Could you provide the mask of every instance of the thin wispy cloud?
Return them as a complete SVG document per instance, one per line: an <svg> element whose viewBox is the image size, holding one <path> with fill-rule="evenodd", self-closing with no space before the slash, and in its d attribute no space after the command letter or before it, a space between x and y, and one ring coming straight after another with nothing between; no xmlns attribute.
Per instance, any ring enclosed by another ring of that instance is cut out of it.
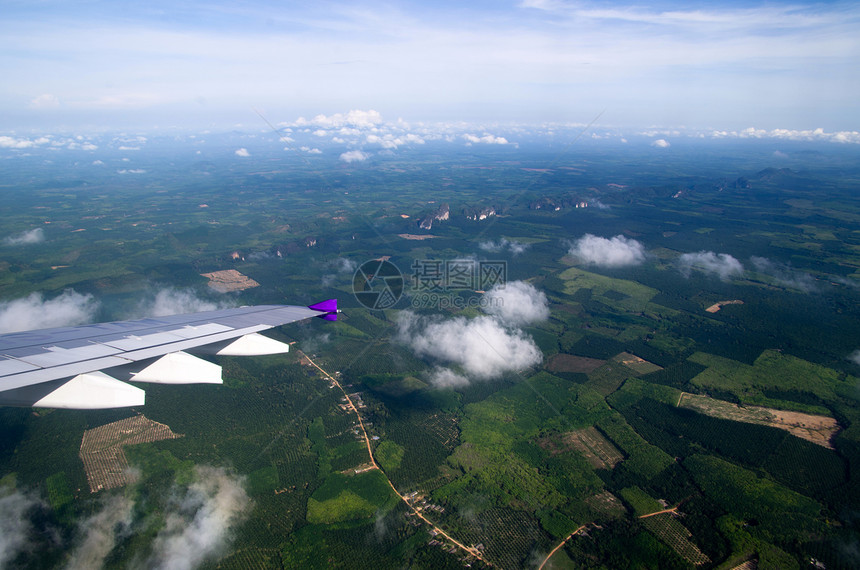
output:
<svg viewBox="0 0 860 570"><path fill-rule="evenodd" d="M793 289L808 293L818 289L816 281L810 274L796 270L787 264L771 260L763 257L753 256L750 260L756 271L770 277L776 284Z"/></svg>
<svg viewBox="0 0 860 570"><path fill-rule="evenodd" d="M529 248L528 244L520 242L516 240L509 240L505 238L501 238L497 241L490 240L479 242L479 248L486 251L494 253L509 252L515 256L523 253Z"/></svg>
<svg viewBox="0 0 860 570"><path fill-rule="evenodd" d="M2 240L2 245L13 246L19 246L40 243L46 240L43 228L35 228L30 230L26 230L18 234L8 236Z"/></svg>
<svg viewBox="0 0 860 570"><path fill-rule="evenodd" d="M92 515L80 521L78 528L79 539L77 545L73 548L65 565L65 570L87 570L95 568L102 568L107 557L114 548L118 538L130 532L132 521L134 502L125 496L114 496L107 499L102 508Z"/></svg>
<svg viewBox="0 0 860 570"><path fill-rule="evenodd" d="M235 526L247 518L251 503L244 486L244 479L222 468L196 466L194 472L194 481L177 500L167 513L164 524L155 537L151 556L144 566L149 568L189 570L195 567L224 553L230 542Z"/></svg>
<svg viewBox="0 0 860 570"><path fill-rule="evenodd" d="M685 277L689 277L694 270L704 273L718 276L721 280L726 281L734 277L739 277L743 275L744 271L743 265L735 258L729 254L725 253L715 253L711 251L701 251L694 253L686 253L681 255L677 261L677 265L679 270Z"/></svg>
<svg viewBox="0 0 860 570"><path fill-rule="evenodd" d="M5 568L21 553L26 551L32 540L34 531L30 516L32 510L37 508L42 504L40 500L29 494L14 490L9 490L4 487L0 487L0 568Z"/></svg>
<svg viewBox="0 0 860 570"><path fill-rule="evenodd" d="M357 5L353 3L298 4L195 2L166 20L146 8L100 2L74 10L18 3L6 9L0 28L8 44L17 46L3 62L16 84L0 89L0 109L22 121L48 121L103 111L108 122L133 108L141 121L154 117L187 118L194 116L247 122L247 93L255 93L255 102L283 115L297 108L310 128L372 128L379 119L368 111L331 111L366 108L401 116L546 121L548 111L561 120L583 120L581 110L611 107L614 123L652 124L664 122L728 129L747 127L801 129L821 127L838 133L857 123L855 96L858 79L845 71L858 68L857 34L860 6L850 2L695 6L676 1L653 6L629 2L596 3L534 0L517 4L463 4ZM147 71L158 60L158 83ZM618 87L636 83L636 96ZM493 133L495 145L509 137ZM471 136L483 141L482 131L470 131Z"/></svg>
<svg viewBox="0 0 860 570"><path fill-rule="evenodd" d="M192 289L165 287L153 291L149 291L140 302L136 312L142 317L158 317L215 310L228 307L229 303L217 302L202 298Z"/></svg>
<svg viewBox="0 0 860 570"><path fill-rule="evenodd" d="M85 324L93 321L99 304L90 294L80 294L70 289L65 291L60 295L50 299L46 299L43 294L35 292L23 298L0 302L0 333L7 333L48 328Z"/></svg>

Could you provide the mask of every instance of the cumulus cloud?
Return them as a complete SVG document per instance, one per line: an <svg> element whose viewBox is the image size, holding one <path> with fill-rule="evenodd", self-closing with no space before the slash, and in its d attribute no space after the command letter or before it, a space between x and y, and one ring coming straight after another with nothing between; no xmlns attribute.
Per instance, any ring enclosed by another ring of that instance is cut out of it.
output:
<svg viewBox="0 0 860 570"><path fill-rule="evenodd" d="M28 549L30 542L30 536L32 532L32 525L30 521L30 511L42 504L35 498L17 491L15 491L0 497L0 568L4 568L20 554ZM4 492L4 488L0 488L0 496Z"/></svg>
<svg viewBox="0 0 860 570"><path fill-rule="evenodd" d="M514 281L497 285L484 294L484 311L495 316L503 323L510 326L520 326L544 320L549 317L549 311L547 298L545 294L537 289L532 285L523 281Z"/></svg>
<svg viewBox="0 0 860 570"><path fill-rule="evenodd" d="M137 312L149 317L159 317L213 310L225 307L217 303L200 298L193 290L187 289L166 288L158 290L155 294L141 302Z"/></svg>
<svg viewBox="0 0 860 570"><path fill-rule="evenodd" d="M115 546L117 537L127 533L131 525L134 505L133 501L123 496L114 496L107 501L100 511L80 523L78 531L81 537L79 543L72 552L67 562L66 568L70 570L84 570L103 567L105 559Z"/></svg>
<svg viewBox="0 0 860 570"><path fill-rule="evenodd" d="M378 111L372 110L352 110L345 114L339 113L329 116L320 114L309 120L304 118L299 118L296 122L296 126L316 126L326 128L340 128L345 126L349 126L361 128L370 128L383 122L382 116Z"/></svg>
<svg viewBox="0 0 860 570"><path fill-rule="evenodd" d="M486 251L494 252L510 251L514 256L522 253L528 248L528 244L521 243L514 240L509 240L505 238L501 238L498 242L490 241L486 241L479 243L479 248Z"/></svg>
<svg viewBox="0 0 860 570"><path fill-rule="evenodd" d="M688 253L680 256L677 263L679 271L686 277L689 277L693 269L700 271L707 274L716 274L721 280L725 281L732 277L738 277L742 275L744 271L743 265L737 259L730 255L723 253L717 254L711 251L702 251L695 253Z"/></svg>
<svg viewBox="0 0 860 570"><path fill-rule="evenodd" d="M18 139L13 137L7 136L0 136L0 148L23 149L30 148L35 146L34 142L28 139Z"/></svg>
<svg viewBox="0 0 860 570"><path fill-rule="evenodd" d="M16 246L33 244L45 241L44 229L40 228L36 228L29 230L27 230L15 235L9 236L3 239L3 245Z"/></svg>
<svg viewBox="0 0 860 570"><path fill-rule="evenodd" d="M487 380L499 377L505 373L536 365L542 360L542 353L532 339L519 330L506 328L499 320L491 316L481 316L471 319L460 317L444 320L418 316L405 310L399 314L397 325L397 339L410 347L416 355L431 358L440 362L459 366L468 378ZM441 372L436 375L436 379L451 384L459 381L451 374Z"/></svg>
<svg viewBox="0 0 860 570"><path fill-rule="evenodd" d="M99 305L90 294L80 294L70 289L52 299L46 301L41 293L32 293L26 297L10 301L0 302L0 333L7 333L38 329L77 325L92 322Z"/></svg>
<svg viewBox="0 0 860 570"><path fill-rule="evenodd" d="M240 157L249 157L250 155L249 151L245 148L240 148L235 151L236 155Z"/></svg>
<svg viewBox="0 0 860 570"><path fill-rule="evenodd" d="M651 143L651 146L658 148L668 148L670 145L670 143L664 139L657 139Z"/></svg>
<svg viewBox="0 0 860 570"><path fill-rule="evenodd" d="M394 149L406 144L424 144L425 142L420 136L412 134L408 134L404 136L396 136L390 133L381 136L374 134L370 134L366 136L365 141L368 144L377 144L386 149Z"/></svg>
<svg viewBox="0 0 860 570"><path fill-rule="evenodd" d="M244 488L244 480L222 468L196 466L195 471L195 480L167 514L164 525L154 540L152 556L145 566L152 568L179 570L191 569L222 554L231 538L231 530L247 517L250 507L250 500Z"/></svg>
<svg viewBox="0 0 860 570"><path fill-rule="evenodd" d="M854 363L860 365L860 349L858 349L854 351L846 358Z"/></svg>
<svg viewBox="0 0 860 570"><path fill-rule="evenodd" d="M483 136L479 137L475 135L467 133L462 135L462 136L468 143L473 144L483 143L484 144L497 144L502 145L509 144L509 142L506 138L494 136L494 135L485 133Z"/></svg>
<svg viewBox="0 0 860 570"><path fill-rule="evenodd" d="M590 234L586 234L573 244L568 253L577 258L582 262L599 266L612 268L637 265L643 262L645 258L644 246L636 240L627 238L622 235L618 235L609 239Z"/></svg>
<svg viewBox="0 0 860 570"><path fill-rule="evenodd" d="M371 155L359 150L353 150L342 153L339 158L341 160L348 163L366 161Z"/></svg>
<svg viewBox="0 0 860 570"><path fill-rule="evenodd" d="M846 144L860 144L860 131L841 131L829 132L821 128L805 130L778 128L769 130L751 127L738 131L711 131L710 137L720 139L724 138L761 139L776 139L798 141L820 141Z"/></svg>
<svg viewBox="0 0 860 570"><path fill-rule="evenodd" d="M757 272L769 275L774 281L780 285L806 292L811 292L817 289L816 281L811 275L794 269L786 264L772 261L766 258L754 256L750 259Z"/></svg>

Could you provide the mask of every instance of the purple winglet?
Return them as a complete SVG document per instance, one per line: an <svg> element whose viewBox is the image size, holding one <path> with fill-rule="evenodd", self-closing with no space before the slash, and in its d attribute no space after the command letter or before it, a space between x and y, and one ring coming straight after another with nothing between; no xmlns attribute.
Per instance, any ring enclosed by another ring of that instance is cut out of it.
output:
<svg viewBox="0 0 860 570"><path fill-rule="evenodd" d="M320 319L321 318L328 321L336 321L337 319L337 314L335 313L328 313L320 315Z"/></svg>
<svg viewBox="0 0 860 570"><path fill-rule="evenodd" d="M337 312L337 299L331 299L316 303L308 306L309 309L325 312Z"/></svg>

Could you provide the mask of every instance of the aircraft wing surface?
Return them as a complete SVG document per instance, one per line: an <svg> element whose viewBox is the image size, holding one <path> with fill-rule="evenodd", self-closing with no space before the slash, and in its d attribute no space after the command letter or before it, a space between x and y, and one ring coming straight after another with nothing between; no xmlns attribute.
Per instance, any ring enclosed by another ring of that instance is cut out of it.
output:
<svg viewBox="0 0 860 570"><path fill-rule="evenodd" d="M258 334L262 330L313 317L335 320L337 311L335 299L308 306L272 305L244 307L154 318L32 331L0 335L0 405L90 409L144 405L144 391L123 381L176 384L197 383L222 383L221 367L194 355L207 354L242 356L283 353L288 351L288 345Z"/></svg>

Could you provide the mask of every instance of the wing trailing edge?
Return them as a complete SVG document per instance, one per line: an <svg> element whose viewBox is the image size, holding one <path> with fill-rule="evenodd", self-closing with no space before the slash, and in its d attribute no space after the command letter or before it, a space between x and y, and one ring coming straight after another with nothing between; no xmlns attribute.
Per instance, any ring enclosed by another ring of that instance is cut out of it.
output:
<svg viewBox="0 0 860 570"><path fill-rule="evenodd" d="M0 335L0 405L82 409L98 409L144 405L145 392L125 381L168 384L223 383L221 366L194 355L248 356L287 353L290 345L258 334L262 330L313 317L336 321L338 311L336 298L305 307L284 305L253 306L155 318Z"/></svg>

